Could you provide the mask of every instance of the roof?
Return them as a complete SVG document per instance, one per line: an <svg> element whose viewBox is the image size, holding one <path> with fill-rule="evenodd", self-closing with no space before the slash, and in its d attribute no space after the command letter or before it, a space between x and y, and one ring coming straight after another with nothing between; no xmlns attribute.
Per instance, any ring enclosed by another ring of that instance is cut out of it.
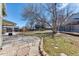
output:
<svg viewBox="0 0 79 59"><path fill-rule="evenodd" d="M2 26L16 26L16 23L6 20L3 19L2 22Z"/></svg>

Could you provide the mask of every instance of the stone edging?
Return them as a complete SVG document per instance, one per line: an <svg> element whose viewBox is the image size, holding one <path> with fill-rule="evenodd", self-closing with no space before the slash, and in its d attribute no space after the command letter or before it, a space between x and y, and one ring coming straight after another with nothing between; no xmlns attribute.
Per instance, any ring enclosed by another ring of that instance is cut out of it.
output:
<svg viewBox="0 0 79 59"><path fill-rule="evenodd" d="M44 51L43 46L43 38L40 39L39 48L39 52L41 55L42 56L48 56L48 54Z"/></svg>

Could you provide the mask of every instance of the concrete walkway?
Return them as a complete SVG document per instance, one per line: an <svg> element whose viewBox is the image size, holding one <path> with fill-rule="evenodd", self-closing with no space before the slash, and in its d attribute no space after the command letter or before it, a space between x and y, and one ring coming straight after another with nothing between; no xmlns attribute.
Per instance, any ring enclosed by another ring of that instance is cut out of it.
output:
<svg viewBox="0 0 79 59"><path fill-rule="evenodd" d="M40 56L39 50L39 46L40 38L33 36L10 36L12 37L7 36L3 36L3 40L4 40L3 44L3 48L4 49L0 50L0 55L3 56Z"/></svg>

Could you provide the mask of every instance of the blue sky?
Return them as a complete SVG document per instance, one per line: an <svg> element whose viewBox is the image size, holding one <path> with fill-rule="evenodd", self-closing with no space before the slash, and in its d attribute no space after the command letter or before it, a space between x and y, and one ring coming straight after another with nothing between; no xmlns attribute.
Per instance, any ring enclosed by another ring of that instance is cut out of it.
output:
<svg viewBox="0 0 79 59"><path fill-rule="evenodd" d="M22 19L21 13L24 12L21 10L25 9L23 8L27 6L27 4L21 3L8 3L7 5L6 3L6 7L7 17L6 15L5 19L16 23L17 25L17 26L21 27L25 25L27 23L23 20ZM78 8L79 8L79 4L76 4ZM68 5L66 4L62 6ZM78 10L79 12L79 9L77 9Z"/></svg>
<svg viewBox="0 0 79 59"><path fill-rule="evenodd" d="M21 15L22 11L25 6L25 4L15 3L10 3L6 4L6 10L7 16L5 17L7 21L8 20L16 23L18 24L16 25L21 27L24 26L26 22L22 20L22 16Z"/></svg>

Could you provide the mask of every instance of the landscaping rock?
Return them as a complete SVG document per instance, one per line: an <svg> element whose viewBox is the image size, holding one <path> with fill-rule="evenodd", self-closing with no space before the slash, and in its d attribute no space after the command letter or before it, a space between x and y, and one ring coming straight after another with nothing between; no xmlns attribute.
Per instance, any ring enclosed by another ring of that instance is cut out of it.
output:
<svg viewBox="0 0 79 59"><path fill-rule="evenodd" d="M60 56L68 56L64 53L60 53Z"/></svg>

